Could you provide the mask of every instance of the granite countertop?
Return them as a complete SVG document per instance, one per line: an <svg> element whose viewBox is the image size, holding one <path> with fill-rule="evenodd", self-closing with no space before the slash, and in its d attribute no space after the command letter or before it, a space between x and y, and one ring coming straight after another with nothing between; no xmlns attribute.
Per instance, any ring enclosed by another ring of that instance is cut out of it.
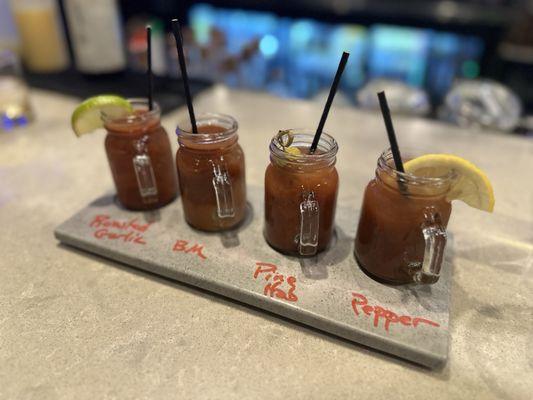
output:
<svg viewBox="0 0 533 400"><path fill-rule="evenodd" d="M528 399L533 391L533 204L533 140L491 132L473 132L422 119L394 118L400 145L463 155L485 170L495 186L496 212L491 215L455 203L449 228L454 238L454 263L450 325L450 358L444 369L432 371L204 291L179 284L58 244L52 233L55 227L101 194L113 188L103 147L104 134L95 134L76 139L69 128L69 118L77 100L39 90L31 93L38 121L26 127L0 135L0 348L0 399L229 398L267 398L324 399L328 398L493 399ZM261 185L268 160L268 140L279 128L316 126L322 106L310 102L280 99L264 94L230 90L217 85L195 99L196 112L215 111L233 115L240 123L240 142L247 156L247 182ZM354 214L360 205L364 186L372 176L378 154L388 145L379 114L334 107L325 128L339 140L338 166L341 183L339 201L353 203ZM187 117L185 108L166 116L162 122L171 136L177 122Z"/></svg>

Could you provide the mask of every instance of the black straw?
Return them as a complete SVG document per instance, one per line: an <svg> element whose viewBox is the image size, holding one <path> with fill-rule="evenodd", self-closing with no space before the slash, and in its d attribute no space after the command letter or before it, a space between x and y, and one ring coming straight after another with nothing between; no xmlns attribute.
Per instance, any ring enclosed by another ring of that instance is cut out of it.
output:
<svg viewBox="0 0 533 400"><path fill-rule="evenodd" d="M193 133L198 133L194 111L189 86L188 76L187 73L184 53L183 48L183 41L182 39L180 25L177 19L172 19L172 27L173 33L176 43L177 50L179 58L179 63L181 71L185 94L192 128Z"/></svg>
<svg viewBox="0 0 533 400"><path fill-rule="evenodd" d="M391 150L397 171L404 173L404 168L402 160L393 125L390 112L384 91L377 93L378 97L380 106L387 132Z"/></svg>
<svg viewBox="0 0 533 400"><path fill-rule="evenodd" d="M149 111L153 110L153 84L152 61L151 37L151 27L147 25L146 29L147 51L147 67L148 89L148 93Z"/></svg>
<svg viewBox="0 0 533 400"><path fill-rule="evenodd" d="M318 126L311 146L308 154L313 154L316 150L329 112L330 108L335 96L339 82L349 57L349 53L343 52L336 74L332 83L328 97Z"/></svg>

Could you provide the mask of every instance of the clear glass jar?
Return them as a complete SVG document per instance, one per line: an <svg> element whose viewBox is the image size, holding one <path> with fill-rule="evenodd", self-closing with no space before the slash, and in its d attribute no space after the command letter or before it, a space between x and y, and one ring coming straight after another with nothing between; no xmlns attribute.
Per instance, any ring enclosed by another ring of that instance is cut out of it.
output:
<svg viewBox="0 0 533 400"><path fill-rule="evenodd" d="M129 99L135 111L131 114L119 117L102 116L107 133L105 144L106 152L120 203L126 208L134 210L148 210L158 208L171 202L177 196L177 182L170 143L167 133L160 123L160 108L155 102L153 110L149 111L147 99Z"/></svg>
<svg viewBox="0 0 533 400"><path fill-rule="evenodd" d="M193 227L200 230L215 232L234 228L244 220L246 213L245 161L242 149L238 142L238 125L236 120L230 116L212 113L197 116L197 123L198 133L193 133L189 126L182 124L176 130L179 146L176 157L176 164L179 177L181 197L186 221Z"/></svg>
<svg viewBox="0 0 533 400"><path fill-rule="evenodd" d="M365 191L355 243L355 255L361 268L372 277L380 281L393 284L418 283L435 283L439 277L446 241L446 228L451 212L451 204L446 198L454 178L453 174L435 178L419 177L396 171L391 151L386 149L378 159L375 178L370 181ZM406 161L422 154L415 151L402 150L402 156Z"/></svg>
<svg viewBox="0 0 533 400"><path fill-rule="evenodd" d="M293 137L292 147L297 147L301 151L299 155L288 153L280 144L276 135L270 143L270 163L265 172L265 224L264 235L270 246L284 254L300 256L312 256L328 247L334 232L334 225L338 187L338 176L335 165L338 148L336 141L326 133L322 133L317 149L314 154L308 154L314 135L313 130L287 130Z"/></svg>
<svg viewBox="0 0 533 400"><path fill-rule="evenodd" d="M33 117L29 96L29 90L23 79L19 61L15 53L8 50L0 50L0 132L3 130L8 131L18 126L26 125Z"/></svg>

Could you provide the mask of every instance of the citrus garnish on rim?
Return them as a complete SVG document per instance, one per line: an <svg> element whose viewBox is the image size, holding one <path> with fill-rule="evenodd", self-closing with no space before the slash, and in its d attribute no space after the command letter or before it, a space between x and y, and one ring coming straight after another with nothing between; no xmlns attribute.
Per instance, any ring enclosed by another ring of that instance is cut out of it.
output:
<svg viewBox="0 0 533 400"><path fill-rule="evenodd" d="M472 207L488 212L492 212L494 207L495 201L493 189L491 183L485 173L471 162L461 157L449 154L427 154L410 160L404 164L405 171L410 174L421 177L431 177L435 178L445 176L453 172L454 178L450 190L446 196L447 200L460 200Z"/></svg>
<svg viewBox="0 0 533 400"><path fill-rule="evenodd" d="M119 96L113 95L99 95L87 99L80 104L74 111L71 118L71 125L74 132L78 137L84 134L91 133L104 125L101 117L102 113L114 117L119 117L131 113L133 109L129 101Z"/></svg>

